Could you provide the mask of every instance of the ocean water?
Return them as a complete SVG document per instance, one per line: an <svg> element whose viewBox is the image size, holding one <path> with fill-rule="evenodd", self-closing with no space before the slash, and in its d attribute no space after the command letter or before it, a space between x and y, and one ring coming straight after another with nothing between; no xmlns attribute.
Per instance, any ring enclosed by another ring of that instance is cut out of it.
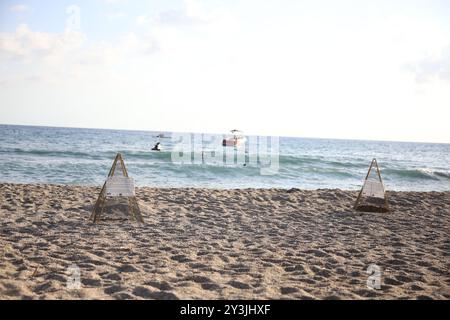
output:
<svg viewBox="0 0 450 320"><path fill-rule="evenodd" d="M39 127L0 125L0 182L90 185L100 185L104 182L116 153L122 153L130 176L134 178L138 186L169 187L244 188L304 188L309 189L326 188L359 189L372 159L377 158L386 187L391 190L450 191L450 144L439 144L298 138L278 137L278 152L271 153L260 146L269 138L261 137L258 141L250 137L241 156L245 162L233 163L221 161L221 151L234 151L233 147L223 148L218 141L206 135L202 144L194 143L191 153L184 153L184 164L176 161L181 154L172 152L181 145L175 138L176 134L164 133L168 138L157 138L158 132ZM261 168L268 165L263 161L257 162L269 153L273 164L278 159L278 168L269 175L263 174ZM163 152L151 152L151 148L158 140L163 145ZM204 155L217 155L213 160ZM183 146L192 145L185 139ZM197 134L185 137L203 137Z"/></svg>

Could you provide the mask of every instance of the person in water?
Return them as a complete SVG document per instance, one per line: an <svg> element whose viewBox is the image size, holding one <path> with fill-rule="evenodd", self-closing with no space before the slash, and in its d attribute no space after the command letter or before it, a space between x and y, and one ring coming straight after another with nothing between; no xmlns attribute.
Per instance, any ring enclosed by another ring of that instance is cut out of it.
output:
<svg viewBox="0 0 450 320"><path fill-rule="evenodd" d="M158 141L152 149L152 151L161 151L160 145L160 141L159 143Z"/></svg>

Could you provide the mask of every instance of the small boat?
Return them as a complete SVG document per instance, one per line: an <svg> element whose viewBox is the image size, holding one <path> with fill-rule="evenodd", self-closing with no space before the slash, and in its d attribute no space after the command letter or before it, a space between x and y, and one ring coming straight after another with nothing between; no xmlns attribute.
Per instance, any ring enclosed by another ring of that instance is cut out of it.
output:
<svg viewBox="0 0 450 320"><path fill-rule="evenodd" d="M246 137L244 136L242 131L238 130L233 130L231 131L232 137L223 139L222 145L225 147L228 146L239 146L246 143Z"/></svg>

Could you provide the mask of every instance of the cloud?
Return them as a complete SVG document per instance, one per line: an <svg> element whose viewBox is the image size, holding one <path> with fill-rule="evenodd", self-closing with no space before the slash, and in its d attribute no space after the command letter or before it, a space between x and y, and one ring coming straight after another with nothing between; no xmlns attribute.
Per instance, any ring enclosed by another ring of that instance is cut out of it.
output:
<svg viewBox="0 0 450 320"><path fill-rule="evenodd" d="M138 25L145 25L149 24L161 26L180 26L204 24L208 23L212 21L216 18L217 14L216 12L206 10L197 0L184 0L182 9L173 9L162 11L157 14L152 16L146 15L141 15L137 17L136 21Z"/></svg>
<svg viewBox="0 0 450 320"><path fill-rule="evenodd" d="M116 43L103 42L96 43L87 48L81 52L80 52L75 61L81 65L112 65L120 63L122 61L127 60L124 58L130 58L142 55L149 54L156 52L158 47L156 41L150 37L144 37L131 32L119 38Z"/></svg>
<svg viewBox="0 0 450 320"><path fill-rule="evenodd" d="M14 32L8 33L0 33L0 60L4 62L4 72L0 74L0 85L27 82L63 83L72 80L84 82L91 81L102 81L106 78L123 80L116 70L120 70L125 73L127 69L122 67L124 63L132 64L135 59L143 58L158 51L157 41L151 36L138 35L132 32L118 37L115 42L101 41L90 43L84 33L67 30L61 33L50 33L31 30L26 24L20 24Z"/></svg>
<svg viewBox="0 0 450 320"><path fill-rule="evenodd" d="M83 43L85 38L84 35L78 32L71 31L67 31L63 33L56 34L33 31L25 24L19 25L14 33L0 33L0 56L16 59L30 59L37 56L44 57L80 48Z"/></svg>
<svg viewBox="0 0 450 320"><path fill-rule="evenodd" d="M450 45L443 47L439 54L428 56L414 63L411 63L406 66L407 69L415 74L416 81L420 83L429 82L429 81L438 80L450 81Z"/></svg>
<svg viewBox="0 0 450 320"><path fill-rule="evenodd" d="M10 11L15 12L24 12L29 11L30 8L27 6L22 4L18 4L10 7Z"/></svg>
<svg viewBox="0 0 450 320"><path fill-rule="evenodd" d="M92 79L118 78L122 81L135 79L134 75L130 76L134 71L137 75L143 70L143 65L160 68L150 56L162 51L177 56L177 52L188 49L186 40L181 27L189 27L193 25L203 25L206 30L202 34L206 35L207 30L213 31L217 29L214 18L219 16L218 11L207 11L195 1L186 0L182 9L176 10L163 11L150 16L142 15L137 20L143 27L118 36L114 40L104 41L88 41L87 35L79 30L75 31L68 28L64 31L58 32L44 32L33 30L26 24L21 24L12 32L0 33L0 57L11 72L0 75L0 80L5 79L10 83L18 83L26 81L61 83L73 79L82 83L96 81ZM124 15L119 11L112 10L103 13L111 19L119 19ZM206 50L199 42L200 48L185 55L190 57ZM165 28L168 26L175 26L175 28Z"/></svg>
<svg viewBox="0 0 450 320"><path fill-rule="evenodd" d="M141 35L131 32L119 37L114 42L100 41L87 45L87 36L81 32L68 30L61 33L51 33L35 31L31 30L26 24L20 24L14 32L10 33L0 33L0 57L13 60L30 62L31 61L49 60L58 58L59 61L66 59L69 61L73 60L85 64L104 64L108 62L112 62L135 55L143 54L143 55L156 52L158 47L156 40L152 35Z"/></svg>

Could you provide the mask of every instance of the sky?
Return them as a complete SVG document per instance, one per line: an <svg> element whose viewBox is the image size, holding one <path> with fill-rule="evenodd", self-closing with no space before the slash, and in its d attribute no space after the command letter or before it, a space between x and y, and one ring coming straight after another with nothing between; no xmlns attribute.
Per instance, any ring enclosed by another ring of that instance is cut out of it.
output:
<svg viewBox="0 0 450 320"><path fill-rule="evenodd" d="M450 143L450 0L379 0L375 1L353 0L269 0L265 1L245 0L171 0L159 1L119 0L52 1L48 0L18 1L0 0L0 123L11 124L164 131L219 133L238 128L249 134L329 138L385 140Z"/></svg>

